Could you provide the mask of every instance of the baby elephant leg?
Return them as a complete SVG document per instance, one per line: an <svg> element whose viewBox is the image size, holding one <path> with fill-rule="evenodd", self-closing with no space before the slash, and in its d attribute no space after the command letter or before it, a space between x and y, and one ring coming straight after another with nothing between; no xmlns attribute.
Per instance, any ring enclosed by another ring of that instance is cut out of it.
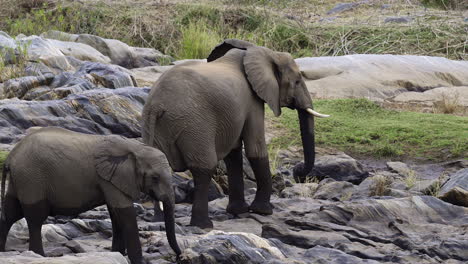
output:
<svg viewBox="0 0 468 264"><path fill-rule="evenodd" d="M125 242L125 246L127 249L128 256L132 264L139 264L144 263L143 260L140 240L139 239L139 233L136 218L136 214L135 210L133 206L122 208L115 208L109 207L112 217L113 224L121 229L123 235L123 239ZM121 242L119 240L118 244L119 246ZM113 249L114 251L114 244Z"/></svg>
<svg viewBox="0 0 468 264"><path fill-rule="evenodd" d="M7 238L10 229L13 224L24 216L18 199L15 197L7 194L5 197L3 212L4 213L0 220L0 252L4 252Z"/></svg>
<svg viewBox="0 0 468 264"><path fill-rule="evenodd" d="M112 251L116 252L120 252L124 256L126 252L125 242L123 232L123 227L121 223L120 224L118 220L115 215L115 214L112 209L108 206L108 209L110 216L112 224L112 234L113 232L112 241Z"/></svg>

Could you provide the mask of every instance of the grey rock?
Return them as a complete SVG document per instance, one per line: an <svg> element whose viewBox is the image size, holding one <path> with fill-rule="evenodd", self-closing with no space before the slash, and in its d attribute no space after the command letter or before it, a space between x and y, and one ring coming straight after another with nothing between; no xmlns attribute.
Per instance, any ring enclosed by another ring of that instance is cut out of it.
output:
<svg viewBox="0 0 468 264"><path fill-rule="evenodd" d="M55 30L49 30L49 31L42 33L40 36L44 38L57 40L62 41L72 42L76 42L77 39L79 35L77 34L72 34Z"/></svg>
<svg viewBox="0 0 468 264"><path fill-rule="evenodd" d="M268 240L263 239L255 235L248 233L240 233L232 234L219 231L211 231L211 232L196 239L190 242L191 246L184 251L181 257L180 263L253 263L264 263L273 260L277 260L283 263L291 263L285 255L277 248L271 245Z"/></svg>
<svg viewBox="0 0 468 264"><path fill-rule="evenodd" d="M328 15L345 12L346 11L351 10L358 6L360 4L356 3L337 3L332 9L327 12L327 16Z"/></svg>
<svg viewBox="0 0 468 264"><path fill-rule="evenodd" d="M17 45L14 39L7 34L6 32L0 31L0 50L7 49L14 49L18 46Z"/></svg>
<svg viewBox="0 0 468 264"><path fill-rule="evenodd" d="M328 177L341 181L348 181L354 184L358 184L361 182L369 175L367 171L365 171L362 165L357 161L351 157L343 153L339 153L334 155L328 155L320 156L316 159L314 168L312 172L311 171L312 176L321 178Z"/></svg>
<svg viewBox="0 0 468 264"><path fill-rule="evenodd" d="M312 263L339 263L344 264L365 263L369 263L376 264L381 263L375 260L367 259L362 259L352 255L336 249L324 247L319 245L314 247L306 250L303 256L308 259Z"/></svg>
<svg viewBox="0 0 468 264"><path fill-rule="evenodd" d="M387 166L390 170L399 174L406 177L410 175L410 173L414 172L408 165L402 162L387 162Z"/></svg>
<svg viewBox="0 0 468 264"><path fill-rule="evenodd" d="M350 199L355 191L356 187L351 183L343 181L338 181L330 180L324 179L326 180L321 181L317 188L317 189L313 195L313 198L316 199L328 200L341 201Z"/></svg>
<svg viewBox="0 0 468 264"><path fill-rule="evenodd" d="M171 57L172 56L162 54L160 51L150 48L141 48L133 47L132 50L136 59L135 60L134 67L137 68L145 67L149 66L153 66L161 64L168 64L175 60Z"/></svg>
<svg viewBox="0 0 468 264"><path fill-rule="evenodd" d="M403 92L422 92L441 87L453 88L468 83L468 61L449 60L445 58L424 56L398 55L382 55L360 54L354 55L327 57L299 58L295 60L303 74L309 92L317 97L326 98L354 98L358 97L369 98L373 100L382 99L389 99Z"/></svg>
<svg viewBox="0 0 468 264"><path fill-rule="evenodd" d="M76 40L76 42L86 44L94 48L104 55L110 58L112 63L121 66L128 68L133 68L134 58L133 54L128 45L120 41L111 39L106 39L96 36L88 34L80 34Z"/></svg>
<svg viewBox="0 0 468 264"><path fill-rule="evenodd" d="M82 253L74 255L69 255L61 257L43 257L32 252L28 251L23 253L15 252L0 252L0 262L3 264L21 264L25 263L44 264L93 264L97 263L104 264L128 264L127 259L117 252L104 252L86 253Z"/></svg>
<svg viewBox="0 0 468 264"><path fill-rule="evenodd" d="M74 69L62 52L56 47L48 40L37 36L29 36L31 37L26 37L19 40L20 45L27 46L28 58L29 60L40 61L49 67L57 69L64 71L72 70Z"/></svg>
<svg viewBox="0 0 468 264"><path fill-rule="evenodd" d="M468 168L466 168L461 170L450 176L450 178L441 188L439 195L440 198L445 201L453 204L468 207Z"/></svg>
<svg viewBox="0 0 468 264"><path fill-rule="evenodd" d="M132 74L137 82L139 86L152 86L159 78L162 74L164 72L173 67L174 66L148 66L150 67L135 68L131 70Z"/></svg>
<svg viewBox="0 0 468 264"><path fill-rule="evenodd" d="M207 62L207 60L205 59L182 59L184 60L179 60L171 62L171 65L177 65L188 62L195 62L193 63L202 62Z"/></svg>
<svg viewBox="0 0 468 264"><path fill-rule="evenodd" d="M140 118L144 102L149 91L149 88L130 88L111 89L96 89L70 95L63 100L41 101L28 101L13 99L9 99L0 101L0 143L9 144L14 143L20 139L29 127L38 126L58 126L75 131L93 134L118 134L129 137L140 137Z"/></svg>
<svg viewBox="0 0 468 264"><path fill-rule="evenodd" d="M410 23L413 19L412 17L404 16L400 17L389 17L385 18L384 23Z"/></svg>
<svg viewBox="0 0 468 264"><path fill-rule="evenodd" d="M14 79L7 80L4 84L4 97L7 98L15 98L13 97L21 98L30 90L37 87L49 85L52 81L54 77L53 73L40 76L34 76L22 77Z"/></svg>
<svg viewBox="0 0 468 264"><path fill-rule="evenodd" d="M174 189L175 189L176 203L192 203L193 199L194 189L194 184L193 179L184 178L179 175L175 174ZM211 201L225 196L222 189L214 180L212 180L209 188L208 197L209 201Z"/></svg>
<svg viewBox="0 0 468 264"><path fill-rule="evenodd" d="M287 187L282 190L280 194L280 197L284 198L301 197L313 197L314 194L319 184L315 183L296 183L298 184L294 184L290 187Z"/></svg>
<svg viewBox="0 0 468 264"><path fill-rule="evenodd" d="M147 48L139 48L131 47L120 41L112 39L105 39L97 36L86 34L81 34L76 38L76 42L87 44L110 58L112 63L128 68L136 68L159 65L160 62L171 62L174 58L163 54L156 50Z"/></svg>
<svg viewBox="0 0 468 264"><path fill-rule="evenodd" d="M108 65L100 63L92 62L87 62L78 70L76 74L80 76L88 74L94 77L103 87L110 88L119 88L131 86L138 86L130 71L118 66L112 65Z"/></svg>
<svg viewBox="0 0 468 264"><path fill-rule="evenodd" d="M106 63L110 63L111 62L109 57L105 56L101 53L92 47L88 45L80 43L65 41L55 40L51 39L50 41L52 45L61 51L63 55L73 57L79 60L86 61Z"/></svg>

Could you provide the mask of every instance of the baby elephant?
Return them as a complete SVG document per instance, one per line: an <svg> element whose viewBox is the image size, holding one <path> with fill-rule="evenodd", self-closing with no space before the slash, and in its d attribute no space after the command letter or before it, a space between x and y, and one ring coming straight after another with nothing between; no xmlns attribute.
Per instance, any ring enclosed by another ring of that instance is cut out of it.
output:
<svg viewBox="0 0 468 264"><path fill-rule="evenodd" d="M40 128L28 135L16 145L7 158L4 165L2 183L2 211L0 223L0 251L4 251L7 235L12 225L18 220L25 217L29 228L29 249L39 254L44 255L41 237L41 226L48 216L59 215L73 216L106 203L111 217L113 234L112 251L118 251L124 254L126 249L132 264L143 262L135 211L132 202L139 197L140 191L163 203L167 238L170 245L177 255L181 253L176 240L174 218L174 197L171 171L165 155L158 150L134 140L112 135L104 136L83 134L56 127ZM10 177L7 192L5 197L5 180L8 173Z"/></svg>

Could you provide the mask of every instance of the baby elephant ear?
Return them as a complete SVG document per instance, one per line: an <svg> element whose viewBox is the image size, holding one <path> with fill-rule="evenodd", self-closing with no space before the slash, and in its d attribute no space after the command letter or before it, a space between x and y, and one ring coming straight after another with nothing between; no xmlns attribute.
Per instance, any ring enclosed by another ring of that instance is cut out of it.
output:
<svg viewBox="0 0 468 264"><path fill-rule="evenodd" d="M245 50L249 47L254 46L256 46L255 45L249 42L241 40L235 39L227 39L215 47L208 57L206 62L210 62L215 60L223 56L231 49L235 48Z"/></svg>
<svg viewBox="0 0 468 264"><path fill-rule="evenodd" d="M94 157L95 166L97 174L103 179L110 182L118 189L133 200L135 200L139 198L140 193L137 182L138 180L136 170L136 163L134 154L126 147L128 144L128 139L110 137L100 142L96 149Z"/></svg>

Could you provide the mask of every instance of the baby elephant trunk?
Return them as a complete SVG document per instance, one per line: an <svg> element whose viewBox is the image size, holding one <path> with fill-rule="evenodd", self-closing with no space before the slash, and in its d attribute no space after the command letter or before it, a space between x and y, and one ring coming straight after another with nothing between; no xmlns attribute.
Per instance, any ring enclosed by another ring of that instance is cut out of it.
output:
<svg viewBox="0 0 468 264"><path fill-rule="evenodd" d="M174 209L175 204L174 199L174 198L167 197L162 201L163 205L164 218L166 231L166 235L170 246L173 249L177 256L181 255L181 251L178 245L176 238L175 228Z"/></svg>

